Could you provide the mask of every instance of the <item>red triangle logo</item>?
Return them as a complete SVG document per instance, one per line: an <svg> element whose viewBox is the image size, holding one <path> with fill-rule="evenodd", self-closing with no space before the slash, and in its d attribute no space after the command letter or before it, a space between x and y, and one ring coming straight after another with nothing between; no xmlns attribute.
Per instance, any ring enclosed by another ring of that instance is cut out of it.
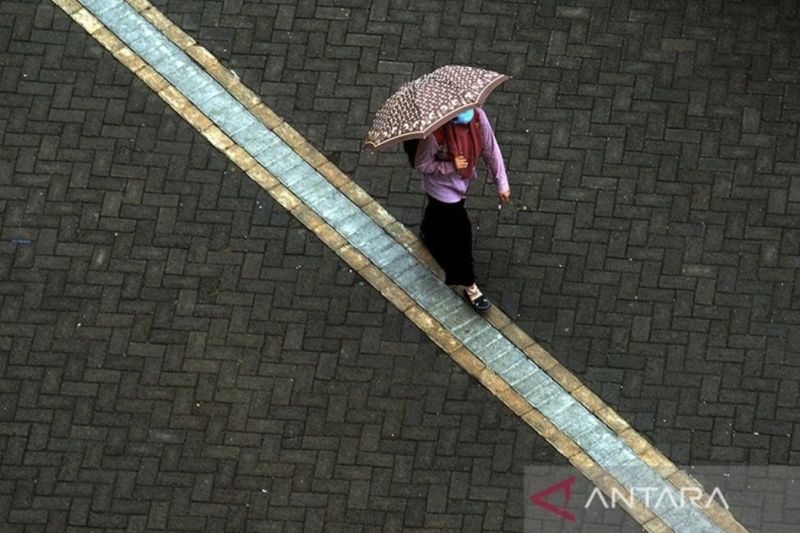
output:
<svg viewBox="0 0 800 533"><path fill-rule="evenodd" d="M542 508L568 521L575 521L577 517L563 508L570 502L572 491L572 486L576 480L576 476L571 476L532 495L530 499L533 504ZM545 500L548 495L563 491L564 495L564 503L559 507Z"/></svg>

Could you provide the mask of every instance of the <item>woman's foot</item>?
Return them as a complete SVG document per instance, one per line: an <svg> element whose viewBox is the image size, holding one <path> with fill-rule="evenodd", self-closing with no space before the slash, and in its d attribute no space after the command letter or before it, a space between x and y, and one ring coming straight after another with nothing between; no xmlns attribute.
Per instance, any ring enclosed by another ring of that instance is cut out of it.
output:
<svg viewBox="0 0 800 533"><path fill-rule="evenodd" d="M474 285L464 288L464 293L465 297L476 311L481 312L485 312L491 307L491 303L489 301L482 293L475 283Z"/></svg>

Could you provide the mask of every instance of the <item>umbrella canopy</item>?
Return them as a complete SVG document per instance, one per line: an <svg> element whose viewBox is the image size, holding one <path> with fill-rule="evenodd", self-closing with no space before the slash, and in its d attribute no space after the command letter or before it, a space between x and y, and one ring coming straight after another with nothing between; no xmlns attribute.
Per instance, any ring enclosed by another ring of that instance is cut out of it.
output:
<svg viewBox="0 0 800 533"><path fill-rule="evenodd" d="M430 73L403 85L383 104L376 114L373 124L366 137L365 146L370 146L376 149L387 147L405 140L424 138L466 109L481 105L494 88L510 77L493 71L474 67L457 65L447 65L439 68Z"/></svg>

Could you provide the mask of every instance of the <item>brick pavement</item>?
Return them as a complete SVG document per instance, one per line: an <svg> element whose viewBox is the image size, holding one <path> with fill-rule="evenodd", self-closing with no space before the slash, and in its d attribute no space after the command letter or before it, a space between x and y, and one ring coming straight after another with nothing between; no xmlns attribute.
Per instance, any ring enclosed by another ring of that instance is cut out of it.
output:
<svg viewBox="0 0 800 533"><path fill-rule="evenodd" d="M365 356L401 339L404 347L385 361L394 370L401 355L428 369L435 350L301 230L275 209L162 105L47 7L10 3L1 8L18 13L0 37L12 54L3 69L2 90L15 107L3 109L3 213L3 348L11 354L2 371L11 409L4 411L4 479L22 479L2 492L16 520L85 523L84 516L140 527L144 508L152 528L168 518L192 527L190 506L226 498L206 487L228 481L233 451L220 443L225 423L232 425L251 398L224 399L242 364L262 378L286 371L286 383L254 386L273 391L264 407L286 404L286 414L304 412L307 400L287 374L312 385L336 375L348 345L371 378L376 358ZM790 350L795 333L791 306L795 199L790 182L795 142L791 49L785 47L789 17L763 15L751 31L724 31L756 24L738 3L723 16L706 18L706 31L688 24L692 37L679 43L676 12L633 10L629 27L617 26L621 10L543 9L533 25L521 15L519 33L543 44L552 84L542 83L533 44L523 51L522 73L514 72L513 50L496 62L521 83L536 74L536 89L516 120L510 112L525 94L495 100L500 140L509 146L511 171L523 177L518 211L495 212L489 202L478 201L482 268L494 272L486 284L535 336L674 459L795 463L791 439L797 385ZM336 10L317 8L313 25L308 9L284 10L282 24L319 30L300 37L298 71L285 67L286 80L265 82L287 97L271 102L292 122L331 155L387 201L389 208L412 223L418 201L400 157L357 154L358 127L334 134L341 109L322 111L334 98L325 85L296 82L323 77L322 55L338 58ZM204 41L248 44L236 31L211 28L227 9L230 27L246 27L248 5L207 3L201 17L193 3L164 7L189 30L194 20ZM520 468L508 460L518 479L478 521L492 515L513 529ZM125 497L163 473L169 487L145 506ZM198 471L184 465L198 456L175 444L185 436L196 452L201 442L220 444ZM771 93L756 51L768 49L782 102ZM368 43L364 60L330 59L340 73L371 66ZM524 430L509 420L508 446L526 461L534 436L520 450L513 443ZM380 21L398 13L352 9L347 20ZM581 45L612 48L596 62L596 77ZM434 520L446 502L404 515ZM341 317L309 337L310 315L329 322L331 314ZM260 52L233 49L230 61L245 63ZM114 498L90 497L96 488L120 485ZM294 360L326 360L318 376ZM404 48L388 26L379 43ZM586 20L623 37L610 42ZM587 134L614 127L604 144ZM302 435L301 422L289 417L289 435ZM526 119L539 131L531 138L520 135ZM350 515L350 523L369 524L367 511ZM138 421L148 428L144 436L163 445L147 449ZM458 369L445 368L440 384L460 375ZM150 411L162 406L175 412L168 420ZM262 347L279 361L263 367ZM701 66L697 79L688 78L693 60ZM211 409L191 414L193 400ZM755 58L734 58L744 46ZM58 470L54 465L66 456L74 460ZM31 239L34 246L9 242L13 238ZM389 58L382 68L402 69ZM682 401L668 398L680 386ZM609 78L617 53L617 78ZM761 37L771 46L749 46ZM731 76L728 88L714 79ZM735 77L750 68L753 79ZM527 162L528 151L544 161ZM483 396L477 413L492 401ZM247 446L232 447L247 458Z"/></svg>
<svg viewBox="0 0 800 533"><path fill-rule="evenodd" d="M520 433L517 420L375 293L159 101L152 93L49 6L3 5L18 12L9 30L21 41L53 40L50 64L42 42L35 53L15 53L16 63L4 68L4 89L20 111L3 110L4 182L2 327L4 407L2 421L2 522L5 530L316 530L324 523L329 530L455 529L476 530L513 527L521 520L520 467L532 459L559 461L554 452L530 430ZM15 238L27 238L32 244L12 244ZM60 115L76 108L71 119ZM49 143L51 152L35 150Z"/></svg>

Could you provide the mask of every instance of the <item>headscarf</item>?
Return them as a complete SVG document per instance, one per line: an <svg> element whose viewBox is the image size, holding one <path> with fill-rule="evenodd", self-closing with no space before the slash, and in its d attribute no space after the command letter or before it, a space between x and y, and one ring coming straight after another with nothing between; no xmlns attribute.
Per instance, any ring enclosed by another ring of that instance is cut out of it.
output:
<svg viewBox="0 0 800 533"><path fill-rule="evenodd" d="M465 124L460 124L453 121L449 122L442 127L447 148L451 157L454 162L456 156L462 156L466 158L468 165L465 169L458 171L462 178L466 179L470 179L474 177L474 171L483 148L478 115L473 112L470 120ZM467 112L455 118L469 118ZM466 111L474 111L470 109Z"/></svg>

